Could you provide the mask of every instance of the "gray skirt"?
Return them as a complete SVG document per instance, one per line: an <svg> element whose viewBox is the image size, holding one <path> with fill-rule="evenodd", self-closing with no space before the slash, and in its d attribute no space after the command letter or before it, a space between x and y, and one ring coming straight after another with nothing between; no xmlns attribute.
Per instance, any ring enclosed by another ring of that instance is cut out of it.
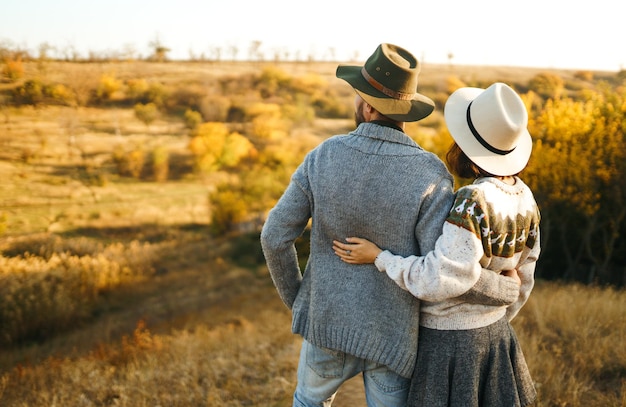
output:
<svg viewBox="0 0 626 407"><path fill-rule="evenodd" d="M408 406L431 407L519 407L531 405L536 400L536 392L525 360L515 332L507 320L504 318L487 327L469 330L435 330L421 327L419 334L418 356L410 390Z"/></svg>

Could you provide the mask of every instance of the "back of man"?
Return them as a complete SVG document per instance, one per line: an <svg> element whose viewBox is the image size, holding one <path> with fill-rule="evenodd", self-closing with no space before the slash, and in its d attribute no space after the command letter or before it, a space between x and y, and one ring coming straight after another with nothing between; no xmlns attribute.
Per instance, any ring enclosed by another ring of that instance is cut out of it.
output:
<svg viewBox="0 0 626 407"><path fill-rule="evenodd" d="M339 350L386 365L406 378L411 375L416 354L419 307L418 301L407 292L400 289L381 273L376 273L372 265L350 265L338 260L332 249L332 240L342 240L349 236L366 236L406 255L427 252L433 248L453 199L452 180L445 167L437 157L421 149L399 130L365 122L349 135L332 138L311 153L294 175L292 183L299 191L285 195L286 199L297 195L307 198L312 219L310 254L303 278L292 307L294 331L318 346ZM271 228L277 216L280 224L291 217L280 212L283 206L281 201L270 216L267 228ZM292 215L297 212L291 206L288 212ZM372 268L372 272L364 272L363 268Z"/></svg>
<svg viewBox="0 0 626 407"><path fill-rule="evenodd" d="M404 121L417 121L429 115L434 108L434 102L417 92L418 62L407 50L388 44L381 44L363 67L339 67L336 75L352 85L357 94L357 99L385 120L363 120L351 134L332 137L310 152L295 173L283 196L269 214L261 235L261 241L270 273L281 298L293 313L292 331L304 337L294 406L329 405L340 383L363 371L368 405L403 405L416 358L419 315L419 302L370 265L351 265L344 263L332 252L332 241L358 235L382 243L393 252L404 255L423 253L432 250L453 200L453 181L444 164L434 155L423 150L402 131ZM294 244L310 222L311 226L310 254L304 274L300 271ZM371 383L365 376L366 371L373 371ZM393 372L399 380L387 379Z"/></svg>

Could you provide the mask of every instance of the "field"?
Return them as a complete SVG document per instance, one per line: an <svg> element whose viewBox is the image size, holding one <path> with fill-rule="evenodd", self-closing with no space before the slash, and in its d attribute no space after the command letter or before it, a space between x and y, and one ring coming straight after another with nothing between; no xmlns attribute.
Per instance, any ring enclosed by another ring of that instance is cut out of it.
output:
<svg viewBox="0 0 626 407"><path fill-rule="evenodd" d="M216 213L208 198L221 182L240 182L233 172L196 173L189 146L192 135L179 114L163 114L149 122L141 121L131 104L117 103L115 94L105 103L95 104L15 106L0 98L0 405L9 407L34 406L290 406L295 381L300 339L290 333L290 315L275 293L260 251L257 228L216 233L210 222ZM527 305L513 321L539 392L538 407L626 406L626 322L626 291L609 287L540 280ZM253 74L263 67L249 63L135 63L69 64L49 62L43 67L35 63L25 64L25 77L41 77L45 81L95 89L94 79L113 73L120 82L140 78L158 81L166 88L194 87L221 77ZM523 83L544 70L508 67L468 67L443 65L423 67L419 85L438 92L451 75L467 81L503 80ZM299 138L315 141L351 129L352 119L344 117L307 121L296 129ZM290 75L318 74L351 103L351 96L334 77L335 63L279 65ZM334 406L364 406L362 384L356 378L340 390ZM121 175L116 152L127 158L137 149L149 153L137 176ZM167 150L169 170L165 178L157 178L155 151ZM10 82L0 83L0 96L9 94ZM574 72L552 71L570 79Z"/></svg>

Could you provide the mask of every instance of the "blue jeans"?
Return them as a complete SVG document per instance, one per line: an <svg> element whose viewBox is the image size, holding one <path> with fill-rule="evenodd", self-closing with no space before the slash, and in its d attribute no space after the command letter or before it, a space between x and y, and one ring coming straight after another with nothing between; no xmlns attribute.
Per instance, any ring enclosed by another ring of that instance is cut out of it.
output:
<svg viewBox="0 0 626 407"><path fill-rule="evenodd" d="M342 383L362 372L366 399L368 407L404 407L407 401L410 379L401 376L383 365L350 355L344 352L318 347L304 340L302 344L297 376L298 381L293 402L293 407L330 407L337 391Z"/></svg>

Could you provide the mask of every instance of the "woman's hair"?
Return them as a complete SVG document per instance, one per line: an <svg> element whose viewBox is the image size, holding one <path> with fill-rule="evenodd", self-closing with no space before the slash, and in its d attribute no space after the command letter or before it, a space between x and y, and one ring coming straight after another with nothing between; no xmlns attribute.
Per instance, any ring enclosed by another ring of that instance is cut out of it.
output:
<svg viewBox="0 0 626 407"><path fill-rule="evenodd" d="M454 142L446 154L446 160L451 172L459 177L463 178L474 179L480 177L492 177L494 175L484 170L473 163L455 142Z"/></svg>

